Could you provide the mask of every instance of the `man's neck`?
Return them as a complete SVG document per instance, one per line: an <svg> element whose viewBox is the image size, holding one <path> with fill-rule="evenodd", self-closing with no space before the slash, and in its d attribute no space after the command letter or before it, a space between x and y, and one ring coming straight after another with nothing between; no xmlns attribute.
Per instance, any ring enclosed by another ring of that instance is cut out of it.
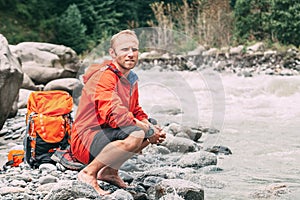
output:
<svg viewBox="0 0 300 200"><path fill-rule="evenodd" d="M127 77L130 72L130 70L124 68L116 62L114 60L113 63L120 72L127 78Z"/></svg>

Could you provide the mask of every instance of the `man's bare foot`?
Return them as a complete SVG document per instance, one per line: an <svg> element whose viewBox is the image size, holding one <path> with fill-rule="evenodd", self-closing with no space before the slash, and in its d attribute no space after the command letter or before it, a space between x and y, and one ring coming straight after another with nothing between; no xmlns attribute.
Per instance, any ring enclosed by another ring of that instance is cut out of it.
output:
<svg viewBox="0 0 300 200"><path fill-rule="evenodd" d="M110 192L108 191L102 190L99 186L96 178L93 176L87 173L86 171L82 170L78 173L78 180L81 182L83 182L87 184L92 186L96 191L100 196L101 194L101 196L110 194Z"/></svg>
<svg viewBox="0 0 300 200"><path fill-rule="evenodd" d="M98 173L97 178L98 179L109 183L121 188L124 188L128 187L128 184L127 184L122 180L118 174L118 170L113 169L109 167L105 167Z"/></svg>

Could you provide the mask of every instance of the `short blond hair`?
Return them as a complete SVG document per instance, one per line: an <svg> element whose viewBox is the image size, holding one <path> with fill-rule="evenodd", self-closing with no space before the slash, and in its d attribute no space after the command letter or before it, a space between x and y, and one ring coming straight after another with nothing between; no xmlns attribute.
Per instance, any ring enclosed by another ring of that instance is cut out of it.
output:
<svg viewBox="0 0 300 200"><path fill-rule="evenodd" d="M127 35L132 36L137 40L138 44L139 42L138 38L134 31L130 30L126 29L128 30L123 30L112 36L111 40L110 41L110 46L112 49L117 39L122 35Z"/></svg>

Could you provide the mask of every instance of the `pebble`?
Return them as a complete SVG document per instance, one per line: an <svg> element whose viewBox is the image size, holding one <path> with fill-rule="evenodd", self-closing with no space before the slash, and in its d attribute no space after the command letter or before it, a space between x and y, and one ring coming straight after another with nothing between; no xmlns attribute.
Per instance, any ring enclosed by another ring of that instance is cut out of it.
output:
<svg viewBox="0 0 300 200"><path fill-rule="evenodd" d="M39 182L41 185L45 184L58 182L58 179L55 177L51 175L45 175L47 176L43 176L39 178Z"/></svg>

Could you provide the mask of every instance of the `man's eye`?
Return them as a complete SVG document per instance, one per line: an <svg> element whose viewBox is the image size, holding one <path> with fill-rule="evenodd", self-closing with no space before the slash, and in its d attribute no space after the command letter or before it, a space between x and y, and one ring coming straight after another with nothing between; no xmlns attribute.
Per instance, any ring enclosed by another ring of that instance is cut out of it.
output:
<svg viewBox="0 0 300 200"><path fill-rule="evenodd" d="M121 51L125 52L129 51L130 48L122 48Z"/></svg>
<svg viewBox="0 0 300 200"><path fill-rule="evenodd" d="M121 51L124 52L129 52L130 50L130 49L134 52L138 51L138 48L122 48Z"/></svg>

